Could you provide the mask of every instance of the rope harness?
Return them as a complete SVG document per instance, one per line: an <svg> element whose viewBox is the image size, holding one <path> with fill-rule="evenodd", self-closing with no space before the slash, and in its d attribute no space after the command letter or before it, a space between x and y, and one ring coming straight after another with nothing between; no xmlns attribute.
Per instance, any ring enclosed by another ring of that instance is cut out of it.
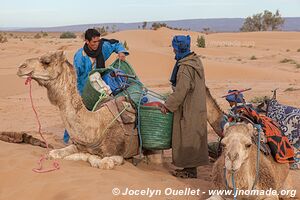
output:
<svg viewBox="0 0 300 200"><path fill-rule="evenodd" d="M251 189L254 190L257 183L259 179L259 173L260 155L260 150L261 146L260 145L261 137L261 133L263 132L262 128L260 124L255 124L249 119L245 117L231 111L230 110L229 115L234 118L234 122L230 122L230 126L232 126L236 124L237 122L242 120L247 121L253 125L256 129L258 134L257 151L256 168L256 175ZM238 199L237 198L237 190L234 177L235 172L231 172L231 178L234 194L234 200ZM226 187L227 190L229 187L226 177L226 167L224 167L224 176Z"/></svg>
<svg viewBox="0 0 300 200"><path fill-rule="evenodd" d="M54 160L52 164L54 166L51 168L47 169L43 169L43 162L48 159L47 157L47 153L48 155L50 151L49 146L47 141L43 136L41 132L41 124L36 110L33 103L32 92L32 88L31 81L32 79L30 75L26 80L25 83L25 85L28 85L29 83L29 93L30 97L31 105L37 121L38 125L38 131L41 137L45 143L46 144L47 152L46 154L42 155L38 161L38 163L39 167L31 170L37 173L44 173L54 171L60 169L60 166L58 161Z"/></svg>

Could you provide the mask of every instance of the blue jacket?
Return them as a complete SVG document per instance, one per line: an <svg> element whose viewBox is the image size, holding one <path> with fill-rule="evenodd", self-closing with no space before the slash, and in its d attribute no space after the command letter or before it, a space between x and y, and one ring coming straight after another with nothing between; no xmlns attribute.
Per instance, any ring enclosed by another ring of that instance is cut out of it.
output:
<svg viewBox="0 0 300 200"><path fill-rule="evenodd" d="M82 95L83 89L86 83L88 76L89 72L93 69L94 69L96 62L95 62L93 67L92 64L91 59L87 56L82 47L76 53L74 57L74 65L76 70L77 76L77 88L80 94L81 95ZM113 52L118 53L122 52L126 54L124 55L129 55L128 51L126 50L122 44L123 43L117 43L111 44L110 42L106 41L103 44L102 51L105 62L110 56Z"/></svg>

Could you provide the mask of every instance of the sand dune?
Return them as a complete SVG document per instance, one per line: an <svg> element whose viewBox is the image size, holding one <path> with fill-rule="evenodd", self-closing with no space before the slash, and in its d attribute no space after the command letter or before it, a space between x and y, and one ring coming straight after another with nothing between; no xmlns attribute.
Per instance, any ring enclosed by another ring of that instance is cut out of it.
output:
<svg viewBox="0 0 300 200"><path fill-rule="evenodd" d="M300 92L300 68L295 64L279 62L285 59L293 59L296 63L300 63L300 37L300 32L231 33L220 33L205 35L208 48L202 49L196 47L196 38L202 33L192 32L176 31L163 28L156 31L150 30L136 30L119 32L107 35L106 38L115 38L128 43L130 54L127 59L133 66L143 82L148 86L158 91L170 91L168 80L175 61L170 44L173 36L177 34L190 34L192 38L192 50L202 56L206 74L206 81L218 103L226 110L227 104L224 99L220 98L229 89L250 87L254 89L244 94L249 101L253 98L271 94L272 89L279 88L278 99L282 102L293 106L300 107ZM138 189L164 189L170 186L174 189L197 188L206 191L209 187L209 178L211 166L198 168L200 174L197 180L180 180L169 175L168 171L173 167L169 164L160 166L141 164L136 167L128 162L112 171L105 171L91 168L87 163L81 162L61 161L61 169L55 172L44 174L36 174L30 170L35 167L40 154L45 153L45 149L28 145L9 144L0 141L0 178L0 199L6 200L13 199L109 199L130 199L119 196L112 196L111 190L116 186L123 190L127 187ZM46 52L61 49L66 51L68 59L72 62L74 52L84 44L81 38L66 40L58 39L59 33L49 33L48 37L40 39L24 38L24 36L33 38L34 33L12 33L19 38L8 38L9 42L0 45L0 131L34 131L38 128L30 104L28 89L24 84L25 79L20 79L16 75L17 66L26 59L39 56ZM42 129L48 139L59 146L63 145L61 140L64 128L57 109L48 102L45 89L33 83L33 96L42 124ZM159 196L154 199L203 199L204 196L174 197ZM300 171L293 173L299 193ZM117 56L113 55L107 63L111 63ZM210 138L215 138L211 134Z"/></svg>

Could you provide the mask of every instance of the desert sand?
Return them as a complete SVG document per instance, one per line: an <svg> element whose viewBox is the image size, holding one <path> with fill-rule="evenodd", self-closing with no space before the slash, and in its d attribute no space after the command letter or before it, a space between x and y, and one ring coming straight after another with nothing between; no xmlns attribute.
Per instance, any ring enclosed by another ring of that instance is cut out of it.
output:
<svg viewBox="0 0 300 200"><path fill-rule="evenodd" d="M133 66L141 80L150 88L159 92L170 92L169 79L174 63L174 57L171 47L171 38L177 34L190 34L192 38L192 50L201 55L206 75L206 83L217 101L226 112L228 108L227 102L220 97L230 89L253 88L244 95L249 102L253 98L272 95L271 90L278 88L278 98L279 102L300 108L300 66L295 64L300 62L300 32L270 32L248 33L213 33L205 36L207 48L201 49L196 46L196 38L203 33L196 32L176 31L163 28L156 31L152 30L136 30L119 32L107 35L106 38L115 38L128 43L130 54L127 59ZM86 162L60 161L61 168L57 171L44 174L38 174L31 171L36 167L40 155L45 153L46 149L23 144L11 144L0 141L0 199L6 200L61 199L149 199L145 196L112 196L112 189L117 187L124 192L126 188L137 189L156 189L164 191L168 187L182 190L186 188L199 189L206 192L210 187L210 181L211 165L198 168L198 179L187 180L177 179L168 173L173 167L170 163L170 151L164 152L166 163L160 165L141 163L135 166L128 162L113 170L101 170L91 167ZM69 61L73 63L73 56L77 49L83 46L83 41L79 36L75 39L59 39L59 33L51 33L46 37L39 39L33 39L34 33L14 33L10 37L7 32L9 42L0 44L0 131L27 131L37 137L37 123L30 105L29 92L29 87L24 84L25 80L18 78L16 74L18 65L28 58L37 57L48 51L52 51L60 49L65 50ZM57 108L51 105L46 95L46 90L33 82L33 99L42 124L42 131L48 140L56 147L65 146L62 142L64 127ZM208 196L202 192L200 196L155 196L150 199L203 199ZM300 171L291 171L298 191L300 193ZM293 59L295 63L281 63L282 59ZM108 66L117 56L113 54L106 65ZM210 130L209 139L213 140L217 137Z"/></svg>

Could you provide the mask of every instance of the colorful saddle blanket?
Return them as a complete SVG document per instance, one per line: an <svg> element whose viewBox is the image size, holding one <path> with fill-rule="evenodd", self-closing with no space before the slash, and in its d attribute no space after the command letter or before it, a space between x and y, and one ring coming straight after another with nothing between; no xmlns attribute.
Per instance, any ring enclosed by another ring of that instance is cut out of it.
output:
<svg viewBox="0 0 300 200"><path fill-rule="evenodd" d="M288 137L290 144L294 147L295 153L295 163L291 166L294 168L300 169L300 109L298 108L280 104L276 99L273 99L269 101L269 103L267 112L267 116L269 117L278 123L283 134Z"/></svg>

